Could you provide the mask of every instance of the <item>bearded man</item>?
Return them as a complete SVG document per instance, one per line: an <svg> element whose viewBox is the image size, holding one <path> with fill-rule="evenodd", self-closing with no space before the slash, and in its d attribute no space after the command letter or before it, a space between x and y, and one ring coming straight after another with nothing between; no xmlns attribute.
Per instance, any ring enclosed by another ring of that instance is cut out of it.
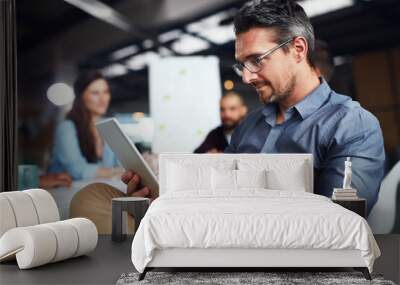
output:
<svg viewBox="0 0 400 285"><path fill-rule="evenodd" d="M334 187L342 187L345 157L351 157L353 173L352 186L358 190L358 196L366 199L368 213L377 200L380 183L383 177L385 156L383 138L378 119L349 97L335 93L323 78L318 76L313 62L314 40L313 28L303 8L293 0L257 0L245 3L234 19L236 39L235 55L237 62L233 67L244 83L251 84L257 91L262 106L249 114L235 130L230 145L225 152L232 153L312 153L314 158L314 192L331 198Z"/></svg>
<svg viewBox="0 0 400 285"><path fill-rule="evenodd" d="M240 95L234 92L228 92L221 98L220 103L220 111L221 125L209 132L206 138L203 142L199 147L195 149L194 153L218 153L223 152L230 142L232 134L234 130L247 113L247 108L244 103Z"/></svg>

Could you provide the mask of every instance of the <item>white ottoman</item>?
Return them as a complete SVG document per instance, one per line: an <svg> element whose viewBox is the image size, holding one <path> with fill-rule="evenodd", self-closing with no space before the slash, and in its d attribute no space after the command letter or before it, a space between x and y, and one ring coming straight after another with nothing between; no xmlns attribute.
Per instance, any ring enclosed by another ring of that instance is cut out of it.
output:
<svg viewBox="0 0 400 285"><path fill-rule="evenodd" d="M39 189L31 189L31 190L0 193L0 262L16 258L18 265L20 269L27 269L45 264L83 255L95 249L97 244L98 236L97 230L95 224L86 218L76 218L63 221L59 221L59 213L55 202L51 195L45 190Z"/></svg>

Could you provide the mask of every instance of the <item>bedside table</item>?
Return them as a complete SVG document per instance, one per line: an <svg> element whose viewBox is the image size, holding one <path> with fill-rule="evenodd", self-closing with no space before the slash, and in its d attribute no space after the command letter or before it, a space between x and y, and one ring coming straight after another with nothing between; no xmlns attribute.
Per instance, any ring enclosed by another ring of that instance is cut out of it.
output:
<svg viewBox="0 0 400 285"><path fill-rule="evenodd" d="M360 198L353 200L340 200L332 199L333 202L340 205L345 208L354 212L358 214L364 218L366 218L366 199Z"/></svg>
<svg viewBox="0 0 400 285"><path fill-rule="evenodd" d="M149 198L135 197L119 197L112 199L112 241L116 241L119 242L125 240L127 236L125 232L126 230L126 219L124 219L124 213L133 215L135 222L135 228L137 229L148 208L150 204Z"/></svg>

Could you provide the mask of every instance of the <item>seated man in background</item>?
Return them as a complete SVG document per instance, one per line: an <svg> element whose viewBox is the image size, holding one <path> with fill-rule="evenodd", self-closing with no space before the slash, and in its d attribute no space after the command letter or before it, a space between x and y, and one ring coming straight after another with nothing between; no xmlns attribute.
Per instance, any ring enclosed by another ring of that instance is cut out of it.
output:
<svg viewBox="0 0 400 285"><path fill-rule="evenodd" d="M207 136L203 143L193 152L196 153L216 153L223 152L229 144L231 136L235 128L245 116L247 112L247 108L244 103L242 98L237 93L233 92L228 92L221 98L220 103L220 116L222 124L216 128L211 131Z"/></svg>

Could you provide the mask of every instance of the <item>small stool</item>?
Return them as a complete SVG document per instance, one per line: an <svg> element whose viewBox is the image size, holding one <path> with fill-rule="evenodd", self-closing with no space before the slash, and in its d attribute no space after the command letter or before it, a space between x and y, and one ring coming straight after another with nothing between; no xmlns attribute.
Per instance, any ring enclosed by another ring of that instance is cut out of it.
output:
<svg viewBox="0 0 400 285"><path fill-rule="evenodd" d="M117 198L112 198L112 241L122 241L126 239L126 224L127 220L123 218L126 217L126 214L130 214L134 216L135 222L135 228L137 229L149 206L150 202L149 198L135 197L121 197Z"/></svg>

